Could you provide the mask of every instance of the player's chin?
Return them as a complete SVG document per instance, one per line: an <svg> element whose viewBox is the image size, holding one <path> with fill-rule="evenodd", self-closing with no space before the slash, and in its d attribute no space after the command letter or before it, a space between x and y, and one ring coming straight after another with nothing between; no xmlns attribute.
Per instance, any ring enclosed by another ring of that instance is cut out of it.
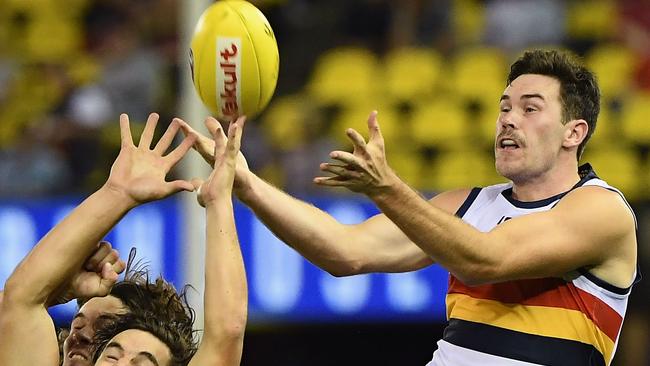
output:
<svg viewBox="0 0 650 366"><path fill-rule="evenodd" d="M520 163L503 159L497 158L495 166L498 173L502 176L509 179L513 179L513 177L519 176L520 172L522 168Z"/></svg>

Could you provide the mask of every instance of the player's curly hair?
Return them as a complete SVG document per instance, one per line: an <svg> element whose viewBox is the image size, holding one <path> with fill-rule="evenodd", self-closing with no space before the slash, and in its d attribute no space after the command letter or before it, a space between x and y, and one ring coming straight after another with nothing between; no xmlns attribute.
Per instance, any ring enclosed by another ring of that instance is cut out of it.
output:
<svg viewBox="0 0 650 366"><path fill-rule="evenodd" d="M136 248L131 248L123 278L114 285L109 294L119 299L129 311L137 310L154 314L163 314L172 321L181 321L193 323L195 316L194 310L188 305L187 296L187 291L191 286L185 286L181 291L177 291L173 284L167 281L161 276L152 281L146 263L136 259ZM80 308L89 299L77 299L77 303Z"/></svg>
<svg viewBox="0 0 650 366"><path fill-rule="evenodd" d="M560 81L560 95L563 111L563 123L576 119L584 119L588 125L588 134L578 147L577 158L579 160L587 142L595 130L600 107L600 91L594 74L584 66L576 56L568 52L562 52L554 50L532 50L526 52L512 64L507 80L508 86L518 77L525 74L538 74L552 77Z"/></svg>
<svg viewBox="0 0 650 366"><path fill-rule="evenodd" d="M174 320L165 318L162 314L146 311L134 310L132 312L120 315L116 315L113 321L109 321L97 330L93 339L94 354L93 355L93 362L97 361L102 352L113 338L126 330L135 329L147 332L156 337L168 347L171 355L170 366L183 366L187 365L194 355L196 351L196 345L192 340L192 324L181 319Z"/></svg>
<svg viewBox="0 0 650 366"><path fill-rule="evenodd" d="M140 321L144 326L153 327L151 333L167 344L172 351L176 350L178 360L183 360L186 354L192 355L197 351L198 343L196 332L192 330L196 314L189 304L187 298L187 291L191 286L185 286L181 291L177 291L173 284L167 281L161 276L152 281L146 263L136 259L136 248L132 248L129 255L123 280L117 282L110 291L110 295L119 299L128 310L128 314L132 314L137 320L145 314L154 320ZM60 354L62 355L62 344L70 331L62 331L59 335ZM89 299L77 299L77 303L80 308ZM168 326L155 325L158 322L167 323L175 329L171 331ZM96 329L98 333L105 335L108 330ZM173 344L165 341L169 336L173 336ZM115 328L119 326L120 322L116 322Z"/></svg>

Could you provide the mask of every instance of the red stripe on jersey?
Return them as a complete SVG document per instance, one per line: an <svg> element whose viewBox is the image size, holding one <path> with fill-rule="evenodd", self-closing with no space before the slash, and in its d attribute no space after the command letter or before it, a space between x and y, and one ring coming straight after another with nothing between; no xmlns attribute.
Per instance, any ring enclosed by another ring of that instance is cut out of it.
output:
<svg viewBox="0 0 650 366"><path fill-rule="evenodd" d="M465 294L477 299L485 299L498 301L503 303L563 308L582 312L604 333L615 342L624 318L599 298L575 286L571 283L558 278L531 279L510 281L500 283L468 287L455 277L450 275L448 294L454 293Z"/></svg>

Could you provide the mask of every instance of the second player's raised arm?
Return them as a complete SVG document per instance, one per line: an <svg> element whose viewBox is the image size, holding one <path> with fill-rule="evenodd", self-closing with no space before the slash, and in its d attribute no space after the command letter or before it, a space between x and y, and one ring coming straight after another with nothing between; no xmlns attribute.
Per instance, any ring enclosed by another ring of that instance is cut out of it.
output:
<svg viewBox="0 0 650 366"><path fill-rule="evenodd" d="M204 309L204 333L197 352L189 365L209 365L235 366L240 364L243 347L243 340L247 318L247 284L243 260L240 248L235 224L232 199L232 187L235 171L235 161L239 149L244 119L241 118L231 124L229 130L230 140L220 158L216 159L214 169L210 176L200 187L198 194L199 201L206 209L206 243Z"/></svg>

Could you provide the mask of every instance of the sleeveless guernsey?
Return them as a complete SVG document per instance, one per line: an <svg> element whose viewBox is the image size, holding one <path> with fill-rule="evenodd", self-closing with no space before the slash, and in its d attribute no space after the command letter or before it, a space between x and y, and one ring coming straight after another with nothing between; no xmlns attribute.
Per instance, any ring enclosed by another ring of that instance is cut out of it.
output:
<svg viewBox="0 0 650 366"><path fill-rule="evenodd" d="M469 287L450 274L446 303L449 323L428 366L462 366L567 365L577 366L588 365L609 365L615 351L631 288L618 288L596 277L583 268L562 277L519 280ZM473 189L457 213L464 220L482 232L486 232L508 219L528 214L552 209L567 192L537 202L520 202L511 198L512 184L508 183ZM581 180L573 188L591 185L622 193L599 179L589 165L580 166Z"/></svg>

